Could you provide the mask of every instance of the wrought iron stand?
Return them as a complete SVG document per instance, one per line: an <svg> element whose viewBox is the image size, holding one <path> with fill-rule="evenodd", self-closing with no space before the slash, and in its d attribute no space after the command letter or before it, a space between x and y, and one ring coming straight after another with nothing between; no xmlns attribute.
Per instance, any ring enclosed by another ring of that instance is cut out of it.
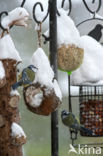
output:
<svg viewBox="0 0 103 156"><path fill-rule="evenodd" d="M57 8L57 1L55 0L49 0L50 16L49 26L50 28L50 36L49 34L50 38L50 62L55 74L56 79L57 77L57 20L56 16ZM58 156L58 111L56 111L52 113L51 118L51 150L52 156Z"/></svg>

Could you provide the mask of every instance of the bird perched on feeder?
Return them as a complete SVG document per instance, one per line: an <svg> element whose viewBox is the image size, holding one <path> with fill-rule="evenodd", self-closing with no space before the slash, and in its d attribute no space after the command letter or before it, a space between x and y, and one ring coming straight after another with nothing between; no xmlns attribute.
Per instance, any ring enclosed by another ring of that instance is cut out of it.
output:
<svg viewBox="0 0 103 156"><path fill-rule="evenodd" d="M74 129L78 131L80 131L80 130L88 134L88 135L92 135L93 131L84 127L81 125L79 123L75 117L74 114L70 113L72 112L66 112L68 111L64 110L61 112L61 116L63 124L68 127L72 129Z"/></svg>
<svg viewBox="0 0 103 156"><path fill-rule="evenodd" d="M12 85L12 89L14 90L18 88L20 86L24 86L25 87L32 83L35 77L35 73L37 72L38 68L37 68L33 65L29 65L27 68L23 69L22 73L19 75L19 81Z"/></svg>

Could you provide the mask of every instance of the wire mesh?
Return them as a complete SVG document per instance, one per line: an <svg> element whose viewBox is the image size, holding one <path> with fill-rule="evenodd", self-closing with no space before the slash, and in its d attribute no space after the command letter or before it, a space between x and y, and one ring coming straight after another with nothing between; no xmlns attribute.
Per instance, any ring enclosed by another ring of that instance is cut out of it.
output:
<svg viewBox="0 0 103 156"><path fill-rule="evenodd" d="M91 129L93 132L93 134L88 136L94 137L95 136L103 136L103 86L81 86L79 92L80 111L80 124L81 124L85 127ZM80 134L83 136L87 136L89 135L81 131Z"/></svg>

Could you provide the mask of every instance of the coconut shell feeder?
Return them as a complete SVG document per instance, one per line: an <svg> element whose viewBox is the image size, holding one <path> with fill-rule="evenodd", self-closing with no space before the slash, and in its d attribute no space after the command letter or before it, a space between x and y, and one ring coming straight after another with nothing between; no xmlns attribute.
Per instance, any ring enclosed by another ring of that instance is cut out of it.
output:
<svg viewBox="0 0 103 156"><path fill-rule="evenodd" d="M57 52L58 56L58 68L61 70L66 71L70 71L68 72L76 70L78 68L79 68L83 61L84 55L84 51L83 49L78 47L74 45L67 45L69 46L61 45L63 46L59 48Z"/></svg>
<svg viewBox="0 0 103 156"><path fill-rule="evenodd" d="M48 94L47 93L46 91L49 89L45 86L42 87L39 83L35 83L37 84L32 84L29 86L24 88L23 91L25 103L28 109L32 112L39 115L43 115L47 116L49 115L59 107L61 103L60 99L57 97L54 91L54 89L50 90ZM35 96L39 94L42 94L43 95L42 98L40 105L38 106L35 105ZM32 103L32 101L33 97L34 99Z"/></svg>

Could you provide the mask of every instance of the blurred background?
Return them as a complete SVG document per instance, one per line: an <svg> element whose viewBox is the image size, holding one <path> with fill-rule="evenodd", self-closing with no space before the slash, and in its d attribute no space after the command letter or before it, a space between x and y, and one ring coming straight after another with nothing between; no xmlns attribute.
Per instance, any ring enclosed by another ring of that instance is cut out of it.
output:
<svg viewBox="0 0 103 156"><path fill-rule="evenodd" d="M22 94L22 89L19 89L20 94L21 96L20 107L21 121L20 125L21 124L27 136L27 144L23 146L24 156L50 156L51 154L51 129L50 124L51 126L50 116L47 117L36 115L28 111L24 103L23 97ZM21 69L29 64L32 56L38 46L37 41L38 43L37 36L37 35L35 31L35 24L34 22L30 20L30 23L28 28L27 29L19 27L15 27L11 29L10 33L17 49L22 59L22 63L17 67ZM62 72L58 71L59 77L58 75L59 81L59 82L63 95L63 102L59 110L59 156L68 156L69 146L71 142L69 133L68 128L62 125L60 116L61 112L64 108L68 110L68 87L67 82L68 84L67 74L66 74ZM71 16L75 22L77 24L82 21L89 18L91 16L88 12L83 5L83 4L82 0L73 0L73 8L71 14ZM0 12L5 11L10 11L17 7L19 7L21 3L21 0L0 0ZM86 137L86 138L78 136L77 144L78 143L103 142L103 138L93 138L91 139ZM79 103L78 98L74 98L73 100L72 98L73 107L73 111L76 116L79 116ZM27 0L25 7L31 15L32 9L32 4L33 4L35 0ZM49 50L48 45L43 45L43 47L47 55L49 55ZM99 13L102 17L103 13L103 5L102 3L102 7ZM65 8L68 9L68 3L65 3ZM58 0L58 6L60 6L60 4L61 0ZM46 29L44 24L43 31ZM91 6L90 0L87 1L90 3ZM96 5L92 7L94 7L97 5L95 4Z"/></svg>

